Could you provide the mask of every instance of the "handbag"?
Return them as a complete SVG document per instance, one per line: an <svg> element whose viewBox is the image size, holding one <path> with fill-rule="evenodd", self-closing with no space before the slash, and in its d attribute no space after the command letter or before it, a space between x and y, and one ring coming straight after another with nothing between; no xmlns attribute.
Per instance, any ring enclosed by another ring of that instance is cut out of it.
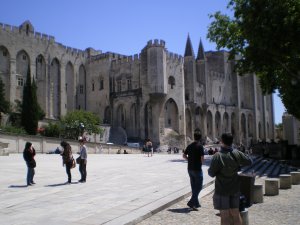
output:
<svg viewBox="0 0 300 225"><path fill-rule="evenodd" d="M73 157L72 159L72 164L71 169L72 169L76 167L76 163Z"/></svg>
<svg viewBox="0 0 300 225"><path fill-rule="evenodd" d="M81 160L81 156L80 156L76 158L76 163L79 164L80 164Z"/></svg>

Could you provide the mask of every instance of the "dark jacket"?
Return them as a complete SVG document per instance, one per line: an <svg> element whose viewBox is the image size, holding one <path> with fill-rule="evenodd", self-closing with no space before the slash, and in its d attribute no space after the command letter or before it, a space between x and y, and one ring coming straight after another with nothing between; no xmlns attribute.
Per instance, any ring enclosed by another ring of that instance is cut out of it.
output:
<svg viewBox="0 0 300 225"><path fill-rule="evenodd" d="M72 162L73 158L71 147L68 143L66 146L63 146L64 150L61 155L62 155L63 163L63 164L67 164L71 162Z"/></svg>
<svg viewBox="0 0 300 225"><path fill-rule="evenodd" d="M227 149L222 147L220 152L216 153L211 160L211 164L208 170L208 174L212 177L216 177L215 182L215 192L222 195L231 195L235 194L239 192L239 184L238 173L240 166L244 166L253 164L251 158L243 153L237 150L232 150L231 148Z"/></svg>
<svg viewBox="0 0 300 225"><path fill-rule="evenodd" d="M23 152L23 157L26 163L29 168L35 168L36 166L36 162L34 158L34 157L36 154L35 150L33 147L31 151L29 148L25 148Z"/></svg>

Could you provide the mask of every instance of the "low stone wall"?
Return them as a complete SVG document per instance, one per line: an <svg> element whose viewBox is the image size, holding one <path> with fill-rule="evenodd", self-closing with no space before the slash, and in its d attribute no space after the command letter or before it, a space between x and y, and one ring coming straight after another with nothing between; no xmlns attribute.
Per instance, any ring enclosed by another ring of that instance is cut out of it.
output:
<svg viewBox="0 0 300 225"><path fill-rule="evenodd" d="M1 133L0 131L0 142L8 143L8 148L5 150L9 153L22 153L24 149L26 142L30 142L34 144L33 145L37 153L47 153L55 151L56 148L60 146L62 139L37 136L25 135L20 135ZM125 149L129 154L137 154L141 153L141 150L137 148L133 148L126 146L115 145L102 143L91 142L87 142L86 145L88 149L88 153L97 154L116 154L119 149L122 155ZM79 143L75 140L65 140L71 145L73 153L79 152Z"/></svg>

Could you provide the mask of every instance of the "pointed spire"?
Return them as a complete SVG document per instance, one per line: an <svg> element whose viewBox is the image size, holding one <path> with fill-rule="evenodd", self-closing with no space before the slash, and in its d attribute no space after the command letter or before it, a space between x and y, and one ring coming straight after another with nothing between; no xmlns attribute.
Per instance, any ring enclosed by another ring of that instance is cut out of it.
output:
<svg viewBox="0 0 300 225"><path fill-rule="evenodd" d="M200 41L198 51L197 58L195 59L200 60L204 60L205 59L205 55L203 46L201 38L200 37Z"/></svg>
<svg viewBox="0 0 300 225"><path fill-rule="evenodd" d="M186 44L185 52L184 56L186 57L187 56L193 56L194 58L194 53L190 38L189 33L188 36Z"/></svg>

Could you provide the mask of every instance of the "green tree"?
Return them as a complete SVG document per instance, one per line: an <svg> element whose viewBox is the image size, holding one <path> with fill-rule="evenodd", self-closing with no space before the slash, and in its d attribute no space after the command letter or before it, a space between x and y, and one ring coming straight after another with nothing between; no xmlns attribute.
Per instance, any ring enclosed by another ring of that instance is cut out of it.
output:
<svg viewBox="0 0 300 225"><path fill-rule="evenodd" d="M38 103L37 98L37 88L36 84L35 79L33 79L32 86L32 92L33 104L35 104L35 107L37 111L38 120L40 120L44 119L45 115L45 113L42 109Z"/></svg>
<svg viewBox="0 0 300 225"><path fill-rule="evenodd" d="M6 102L5 95L5 91L4 82L3 84L1 77L0 79L0 120L1 118L1 113L8 113L10 109L10 104L7 100Z"/></svg>
<svg viewBox="0 0 300 225"><path fill-rule="evenodd" d="M236 63L235 69L239 74L254 73L258 76L262 89L265 94L273 93L277 88L281 99L289 113L300 119L300 97L299 93L300 85L300 0L266 0L262 1L258 0L230 0L227 7L234 12L233 17L217 12L210 17L214 19L209 27L207 36L211 41L216 42L218 49L225 48L229 50L230 55L230 59L234 59L238 54L238 59Z"/></svg>
<svg viewBox="0 0 300 225"><path fill-rule="evenodd" d="M77 110L72 112L68 112L65 116L61 118L61 136L65 138L76 139L80 136L81 136L83 130L89 134L100 134L102 131L100 127L99 128L100 123L100 119L92 113L90 112L79 110ZM80 126L83 125L84 127Z"/></svg>
<svg viewBox="0 0 300 225"><path fill-rule="evenodd" d="M30 65L28 65L26 81L24 86L23 93L22 107L21 118L21 123L25 130L28 134L34 135L37 133L38 121L38 107L37 98L35 89L32 84L31 81Z"/></svg>

